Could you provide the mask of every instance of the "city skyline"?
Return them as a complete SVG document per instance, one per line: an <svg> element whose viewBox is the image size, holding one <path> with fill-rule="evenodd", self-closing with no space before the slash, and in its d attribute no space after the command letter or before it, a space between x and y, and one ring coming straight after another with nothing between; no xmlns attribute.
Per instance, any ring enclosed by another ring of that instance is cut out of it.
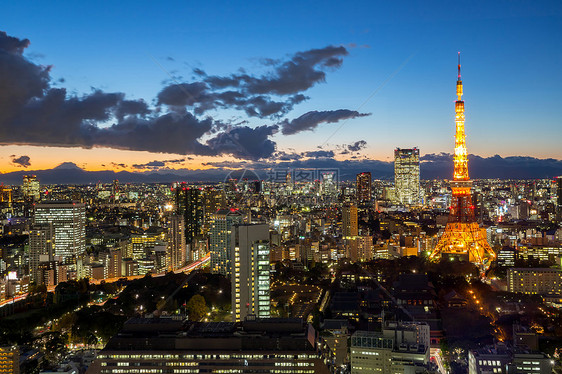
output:
<svg viewBox="0 0 562 374"><path fill-rule="evenodd" d="M137 8L131 13L138 22L123 18L129 29L113 24L115 14L127 14L127 5L116 5L111 16L90 5L70 6L60 15L53 9L42 9L55 20L73 13L69 27L84 26L72 34L57 26L45 31L30 18L22 17L26 7L14 4L9 7L0 45L4 50L1 70L22 66L18 83L4 81L4 112L10 114L0 120L5 136L0 168L2 172L46 170L70 161L87 171L107 170L136 172L165 171L174 169L219 171L240 168L263 170L265 166L300 167L355 167L373 171L373 164L391 165L393 148L420 148L422 167L453 151L454 114L449 105L455 94L451 83L457 51L463 51L463 73L467 81L467 142L472 153L482 160L484 169L505 169L497 161L525 164L521 168L552 170L551 177L562 171L558 144L561 133L558 125L560 93L554 91L560 78L556 68L562 8L553 1L531 7L523 3L484 5L479 10L433 6L430 10L412 3L400 20L393 16L399 10L388 5L370 19L356 11L376 9L372 5L360 4L356 10L328 7L316 10L325 19L311 19L308 25L290 2L277 23L294 21L296 30L277 24L258 37L253 33L273 17L265 10L233 13L244 19L256 21L242 29L224 14L233 9L227 6L211 14L224 20L220 28L203 27L210 16L203 6L188 13L202 16L190 25L170 14L168 25L157 17L162 14L158 9ZM217 37L230 29L238 49ZM21 93L21 81L40 85L40 90ZM313 26L326 31L331 20L335 22L334 31L312 34ZM459 35L443 37L442 31L453 26ZM31 99L44 105L33 113L28 105ZM159 44L154 40L168 30L171 38ZM109 39L107 34L119 30L117 41ZM351 17L357 17L352 30L346 28ZM78 16L80 10L98 17ZM138 40L139 33L146 36L146 44ZM293 40L299 29L305 37ZM507 159L511 156L528 156L524 159ZM530 138L526 130L532 128L535 135Z"/></svg>

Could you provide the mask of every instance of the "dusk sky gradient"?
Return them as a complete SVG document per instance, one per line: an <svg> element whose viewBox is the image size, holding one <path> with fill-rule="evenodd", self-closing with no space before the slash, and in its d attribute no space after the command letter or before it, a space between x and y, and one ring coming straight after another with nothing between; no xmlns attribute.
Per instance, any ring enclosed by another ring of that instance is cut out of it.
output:
<svg viewBox="0 0 562 374"><path fill-rule="evenodd" d="M322 60L325 78L313 82L311 86L284 96L268 93L276 102L288 105L286 110L275 115L248 116L239 104L207 109L196 116L199 121L209 117L223 124L197 139L208 149L196 155L113 149L113 139L94 144L92 148L17 145L0 139L0 172L10 172L25 167L12 161L26 155L29 170L52 168L69 160L88 170L135 170L132 165L165 160L185 160L165 164L171 168L206 169L214 162L251 160L225 143L220 134L253 129L263 125L263 147L252 152L253 162L276 146L274 158L313 151L333 151L337 160L354 159L392 160L394 148L420 147L421 154L451 153L453 149L456 66L457 51L461 51L468 151L485 158L494 155L562 159L562 1L479 1L473 2L425 1L377 2L285 1L203 2L181 1L152 2L124 1L103 3L62 1L56 2L5 2L0 13L0 30L10 36L31 41L22 56L37 65L50 66L50 87L66 88L67 94L82 97L96 89L106 93L121 92L129 100L144 100L154 115L170 111L159 95L166 86L204 81L207 77L238 77L249 86L235 89L248 93L253 89L245 75L270 77L276 66L310 50L343 46L348 53L339 55L341 66L331 60ZM362 140L367 144L356 152L344 152L346 146ZM96 127L105 128L115 123L113 118L96 122ZM297 93L306 96L307 100L287 104ZM320 112L306 115L315 124L294 119L313 111ZM204 71L206 75L195 74L194 69ZM216 89L208 94L221 94Z"/></svg>

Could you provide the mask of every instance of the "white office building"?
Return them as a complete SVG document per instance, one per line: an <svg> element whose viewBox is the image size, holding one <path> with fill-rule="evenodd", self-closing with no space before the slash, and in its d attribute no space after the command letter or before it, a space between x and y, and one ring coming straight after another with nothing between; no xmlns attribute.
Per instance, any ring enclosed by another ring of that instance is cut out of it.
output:
<svg viewBox="0 0 562 374"><path fill-rule="evenodd" d="M399 203L405 205L419 205L421 201L420 196L420 174L419 149L415 148L409 149L403 149L397 148L394 152L395 157L394 161L395 179L395 200Z"/></svg>
<svg viewBox="0 0 562 374"><path fill-rule="evenodd" d="M52 224L54 232L54 238L55 242L54 251L54 256L59 257L65 263L74 263L76 256L82 254L85 250L85 204L72 201L53 201L34 205L33 224Z"/></svg>
<svg viewBox="0 0 562 374"><path fill-rule="evenodd" d="M232 227L231 249L232 269L231 281L233 321L243 321L247 315L254 315L259 318L270 318L270 255L269 228L267 224L239 224Z"/></svg>
<svg viewBox="0 0 562 374"><path fill-rule="evenodd" d="M211 272L215 274L221 274L226 276L230 275L231 271L230 256L231 248L230 244L231 240L231 231L233 225L243 223L245 216L242 212L236 209L222 209L213 214L210 231L209 244L211 267Z"/></svg>

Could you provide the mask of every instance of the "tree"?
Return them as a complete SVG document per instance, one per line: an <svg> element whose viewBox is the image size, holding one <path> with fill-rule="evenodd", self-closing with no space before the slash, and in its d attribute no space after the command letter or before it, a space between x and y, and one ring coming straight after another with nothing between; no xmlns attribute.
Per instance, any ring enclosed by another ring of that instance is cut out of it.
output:
<svg viewBox="0 0 562 374"><path fill-rule="evenodd" d="M207 313L207 307L206 302L204 297L200 295L195 295L187 302L186 308L188 315L189 320L194 321L200 321Z"/></svg>

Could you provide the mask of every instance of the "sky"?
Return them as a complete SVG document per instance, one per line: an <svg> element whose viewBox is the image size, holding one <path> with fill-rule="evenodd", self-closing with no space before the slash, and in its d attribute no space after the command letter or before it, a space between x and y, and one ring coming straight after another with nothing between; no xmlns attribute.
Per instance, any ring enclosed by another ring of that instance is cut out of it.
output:
<svg viewBox="0 0 562 374"><path fill-rule="evenodd" d="M451 153L453 149L457 52L461 50L468 152L483 158L518 156L562 160L562 90L562 3L558 1L392 2L264 1L169 1L153 2L123 1L107 3L60 1L54 3L34 1L3 3L0 17L0 127L0 172L47 169L69 161L86 170L143 171L169 169L207 169L323 159L334 162L392 161L394 148L418 147L422 155Z"/></svg>

